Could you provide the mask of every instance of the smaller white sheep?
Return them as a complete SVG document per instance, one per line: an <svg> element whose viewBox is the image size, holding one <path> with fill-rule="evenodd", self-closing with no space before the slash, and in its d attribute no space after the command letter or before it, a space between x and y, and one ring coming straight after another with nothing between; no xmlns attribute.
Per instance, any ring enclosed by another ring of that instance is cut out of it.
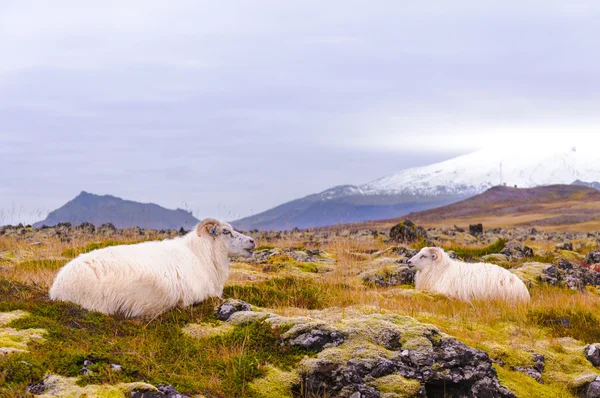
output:
<svg viewBox="0 0 600 398"><path fill-rule="evenodd" d="M79 256L67 264L59 271L49 292L50 299L76 303L87 309L99 311L108 314L120 313L128 317L154 317L173 307L184 307L201 301L209 297L221 295L229 273L229 256L251 256L256 245L253 239L234 230L231 225L212 219L205 219L193 230L184 236L168 240L110 247L97 250Z"/></svg>
<svg viewBox="0 0 600 398"><path fill-rule="evenodd" d="M449 297L469 302L473 300L502 300L512 302L529 302L530 295L526 286L516 275L497 265L488 263L466 263L450 258L444 250L436 247L425 247L419 253L408 261L409 267L414 267L417 271L415 278L416 289L439 293Z"/></svg>

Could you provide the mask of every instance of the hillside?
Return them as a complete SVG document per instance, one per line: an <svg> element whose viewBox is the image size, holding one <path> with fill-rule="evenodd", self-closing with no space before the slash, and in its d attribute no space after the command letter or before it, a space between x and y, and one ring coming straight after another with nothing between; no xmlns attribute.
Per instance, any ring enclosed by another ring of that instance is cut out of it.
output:
<svg viewBox="0 0 600 398"><path fill-rule="evenodd" d="M191 213L181 209L171 210L152 203L142 203L131 201L108 195L96 195L82 191L78 196L61 207L51 212L45 220L35 223L33 227L53 226L64 221L76 225L86 222L99 226L105 223L111 223L118 228L128 228L138 226L142 228L159 229L176 229L183 228L189 230L199 221Z"/></svg>
<svg viewBox="0 0 600 398"><path fill-rule="evenodd" d="M494 187L479 195L453 204L425 211L411 213L399 218L378 221L377 225L392 225L403 219L409 219L423 226L441 226L466 225L470 223L482 223L487 227L542 227L546 229L554 229L560 227L564 229L583 231L597 229L600 225L600 191L593 188L577 185L554 185L542 187L530 188Z"/></svg>
<svg viewBox="0 0 600 398"><path fill-rule="evenodd" d="M452 229L434 228L428 231L430 241L472 261L497 261L528 283L532 301L527 306L498 301L463 302L415 288L415 271L408 268L405 261L418 253L418 246L388 240L387 231L298 231L252 233L259 246L253 258L233 259L221 298L211 298L184 308L175 308L151 319L126 319L121 315L104 315L73 304L48 300L48 289L60 268L74 257L98 248L177 236L175 231L89 229L63 226L40 229L17 226L0 228L0 397L160 397L167 398L204 397L275 398L360 397L412 398L433 397L565 398L598 397L592 393L600 391L600 282L599 233L546 233L526 228L487 230L478 237ZM140 292L140 282L132 279L130 293Z"/></svg>

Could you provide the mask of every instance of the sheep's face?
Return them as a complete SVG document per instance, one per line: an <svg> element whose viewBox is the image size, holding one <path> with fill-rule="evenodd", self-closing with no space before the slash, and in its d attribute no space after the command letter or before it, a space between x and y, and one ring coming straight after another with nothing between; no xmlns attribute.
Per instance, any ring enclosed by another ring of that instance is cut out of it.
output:
<svg viewBox="0 0 600 398"><path fill-rule="evenodd" d="M231 225L227 223L222 223L213 219L204 219L198 226L198 235L200 236L204 235L219 241L226 249L229 257L251 257L256 246L255 241L250 237L235 231Z"/></svg>
<svg viewBox="0 0 600 398"><path fill-rule="evenodd" d="M441 263L444 253L442 249L434 247L427 247L422 249L419 253L410 259L409 259L407 263L409 267L415 268L417 271L421 271L428 267Z"/></svg>
<svg viewBox="0 0 600 398"><path fill-rule="evenodd" d="M229 257L250 257L253 255L253 251L256 247L255 241L250 237L236 231L228 224L222 224L220 227L220 234L218 238L224 243L227 248Z"/></svg>

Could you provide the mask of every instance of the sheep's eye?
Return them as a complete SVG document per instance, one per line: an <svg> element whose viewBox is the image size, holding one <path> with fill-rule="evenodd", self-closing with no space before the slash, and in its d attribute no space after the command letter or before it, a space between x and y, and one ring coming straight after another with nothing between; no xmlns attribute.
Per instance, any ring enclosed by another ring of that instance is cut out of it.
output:
<svg viewBox="0 0 600 398"><path fill-rule="evenodd" d="M420 259L421 258L425 258L426 256L425 255L421 255Z"/></svg>
<svg viewBox="0 0 600 398"><path fill-rule="evenodd" d="M232 233L228 230L223 230L223 234L230 234Z"/></svg>

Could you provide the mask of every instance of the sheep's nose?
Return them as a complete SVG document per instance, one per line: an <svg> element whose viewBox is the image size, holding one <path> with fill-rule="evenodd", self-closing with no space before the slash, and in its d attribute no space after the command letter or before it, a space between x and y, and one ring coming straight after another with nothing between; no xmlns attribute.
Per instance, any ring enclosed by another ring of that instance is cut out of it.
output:
<svg viewBox="0 0 600 398"><path fill-rule="evenodd" d="M255 246L256 248L256 244L254 240L255 239L250 238L249 241L249 242Z"/></svg>
<svg viewBox="0 0 600 398"><path fill-rule="evenodd" d="M412 263L410 259L408 260L407 261L407 265L412 265Z"/></svg>

